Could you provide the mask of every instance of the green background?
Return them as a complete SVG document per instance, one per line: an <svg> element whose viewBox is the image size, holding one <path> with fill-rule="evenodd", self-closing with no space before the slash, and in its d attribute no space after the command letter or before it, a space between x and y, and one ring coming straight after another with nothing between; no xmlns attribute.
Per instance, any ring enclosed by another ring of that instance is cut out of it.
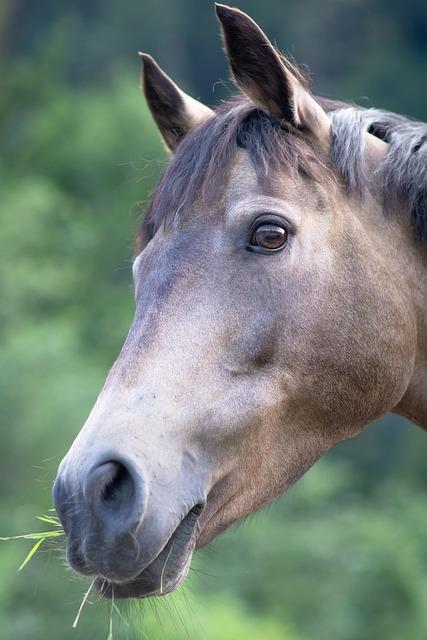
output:
<svg viewBox="0 0 427 640"><path fill-rule="evenodd" d="M125 337L133 312L131 265L134 228L166 159L139 90L139 48L152 54L186 91L212 105L232 92L210 0L39 0L2 0L0 4L0 406L1 414L0 453L0 535L11 535L40 529L34 517L50 508L50 492L57 465L86 417ZM427 440L422 431L400 419L390 416L352 441L337 446L286 495L197 554L189 578L177 594L157 602L120 606L124 620L114 614L114 638L249 640L424 640L427 636L427 464ZM310 68L317 93L390 109L427 121L427 11L425 0L262 0L246 0L239 6L251 14L280 47ZM75 631L70 628L87 584L65 567L62 545L44 550L18 575L15 570L29 549L27 543L3 542L0 546L0 640L105 639L108 633L109 604L92 597Z"/></svg>

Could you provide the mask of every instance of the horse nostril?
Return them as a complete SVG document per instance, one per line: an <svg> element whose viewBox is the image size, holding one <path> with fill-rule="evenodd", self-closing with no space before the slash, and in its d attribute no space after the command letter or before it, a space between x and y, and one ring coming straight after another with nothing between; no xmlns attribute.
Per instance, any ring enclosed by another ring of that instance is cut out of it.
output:
<svg viewBox="0 0 427 640"><path fill-rule="evenodd" d="M117 527L121 529L136 526L141 516L143 503L141 486L142 482L138 475L135 479L128 468L121 462L113 461L108 461L92 469L88 474L85 484L84 494L88 505L100 524L107 527Z"/></svg>
<svg viewBox="0 0 427 640"><path fill-rule="evenodd" d="M120 508L124 501L128 501L129 499L134 497L134 486L132 478L125 466L120 463L114 462L105 463L110 468L106 470L105 485L101 494L101 498L108 509Z"/></svg>

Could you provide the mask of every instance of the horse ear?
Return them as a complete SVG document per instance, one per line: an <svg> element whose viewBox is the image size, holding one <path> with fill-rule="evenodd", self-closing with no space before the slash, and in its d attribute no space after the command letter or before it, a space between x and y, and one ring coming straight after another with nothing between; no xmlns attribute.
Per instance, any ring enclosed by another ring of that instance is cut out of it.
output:
<svg viewBox="0 0 427 640"><path fill-rule="evenodd" d="M154 59L146 53L139 53L143 63L142 86L149 108L167 147L170 151L174 150L181 139L195 126L212 115L213 111L208 107L184 93L158 65Z"/></svg>
<svg viewBox="0 0 427 640"><path fill-rule="evenodd" d="M226 53L229 59L234 80L241 90L256 104L269 114L287 122L296 128L308 130L318 138L329 140L330 122L323 109L304 86L301 80L288 62L284 60L255 22L247 15L238 9L216 3L216 12L220 23Z"/></svg>

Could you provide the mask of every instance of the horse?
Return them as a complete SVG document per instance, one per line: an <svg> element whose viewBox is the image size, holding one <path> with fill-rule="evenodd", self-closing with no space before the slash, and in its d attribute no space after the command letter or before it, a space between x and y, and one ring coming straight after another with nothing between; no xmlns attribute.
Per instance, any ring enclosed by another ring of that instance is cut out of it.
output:
<svg viewBox="0 0 427 640"><path fill-rule="evenodd" d="M392 411L427 429L427 125L382 110L367 109L314 96L300 70L277 51L257 24L240 10L217 3L216 11L238 95L213 110L183 92L149 55L143 53L143 91L170 157L138 229L134 263L135 315L124 345L86 422L62 462L53 489L53 500L66 533L68 562L79 574L92 576L97 590L106 597L137 598L163 595L175 589L187 576L193 553L235 523L271 501L297 481L333 445L358 434L370 423Z"/></svg>

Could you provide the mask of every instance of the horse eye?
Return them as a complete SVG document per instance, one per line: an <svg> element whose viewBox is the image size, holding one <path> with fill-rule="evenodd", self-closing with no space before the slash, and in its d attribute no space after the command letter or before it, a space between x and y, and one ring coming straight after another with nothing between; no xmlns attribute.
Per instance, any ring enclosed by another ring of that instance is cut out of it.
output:
<svg viewBox="0 0 427 640"><path fill-rule="evenodd" d="M251 248L264 250L268 252L271 251L276 251L283 248L286 244L288 236L287 230L283 227L276 223L270 222L265 222L260 224L253 230L249 245Z"/></svg>

